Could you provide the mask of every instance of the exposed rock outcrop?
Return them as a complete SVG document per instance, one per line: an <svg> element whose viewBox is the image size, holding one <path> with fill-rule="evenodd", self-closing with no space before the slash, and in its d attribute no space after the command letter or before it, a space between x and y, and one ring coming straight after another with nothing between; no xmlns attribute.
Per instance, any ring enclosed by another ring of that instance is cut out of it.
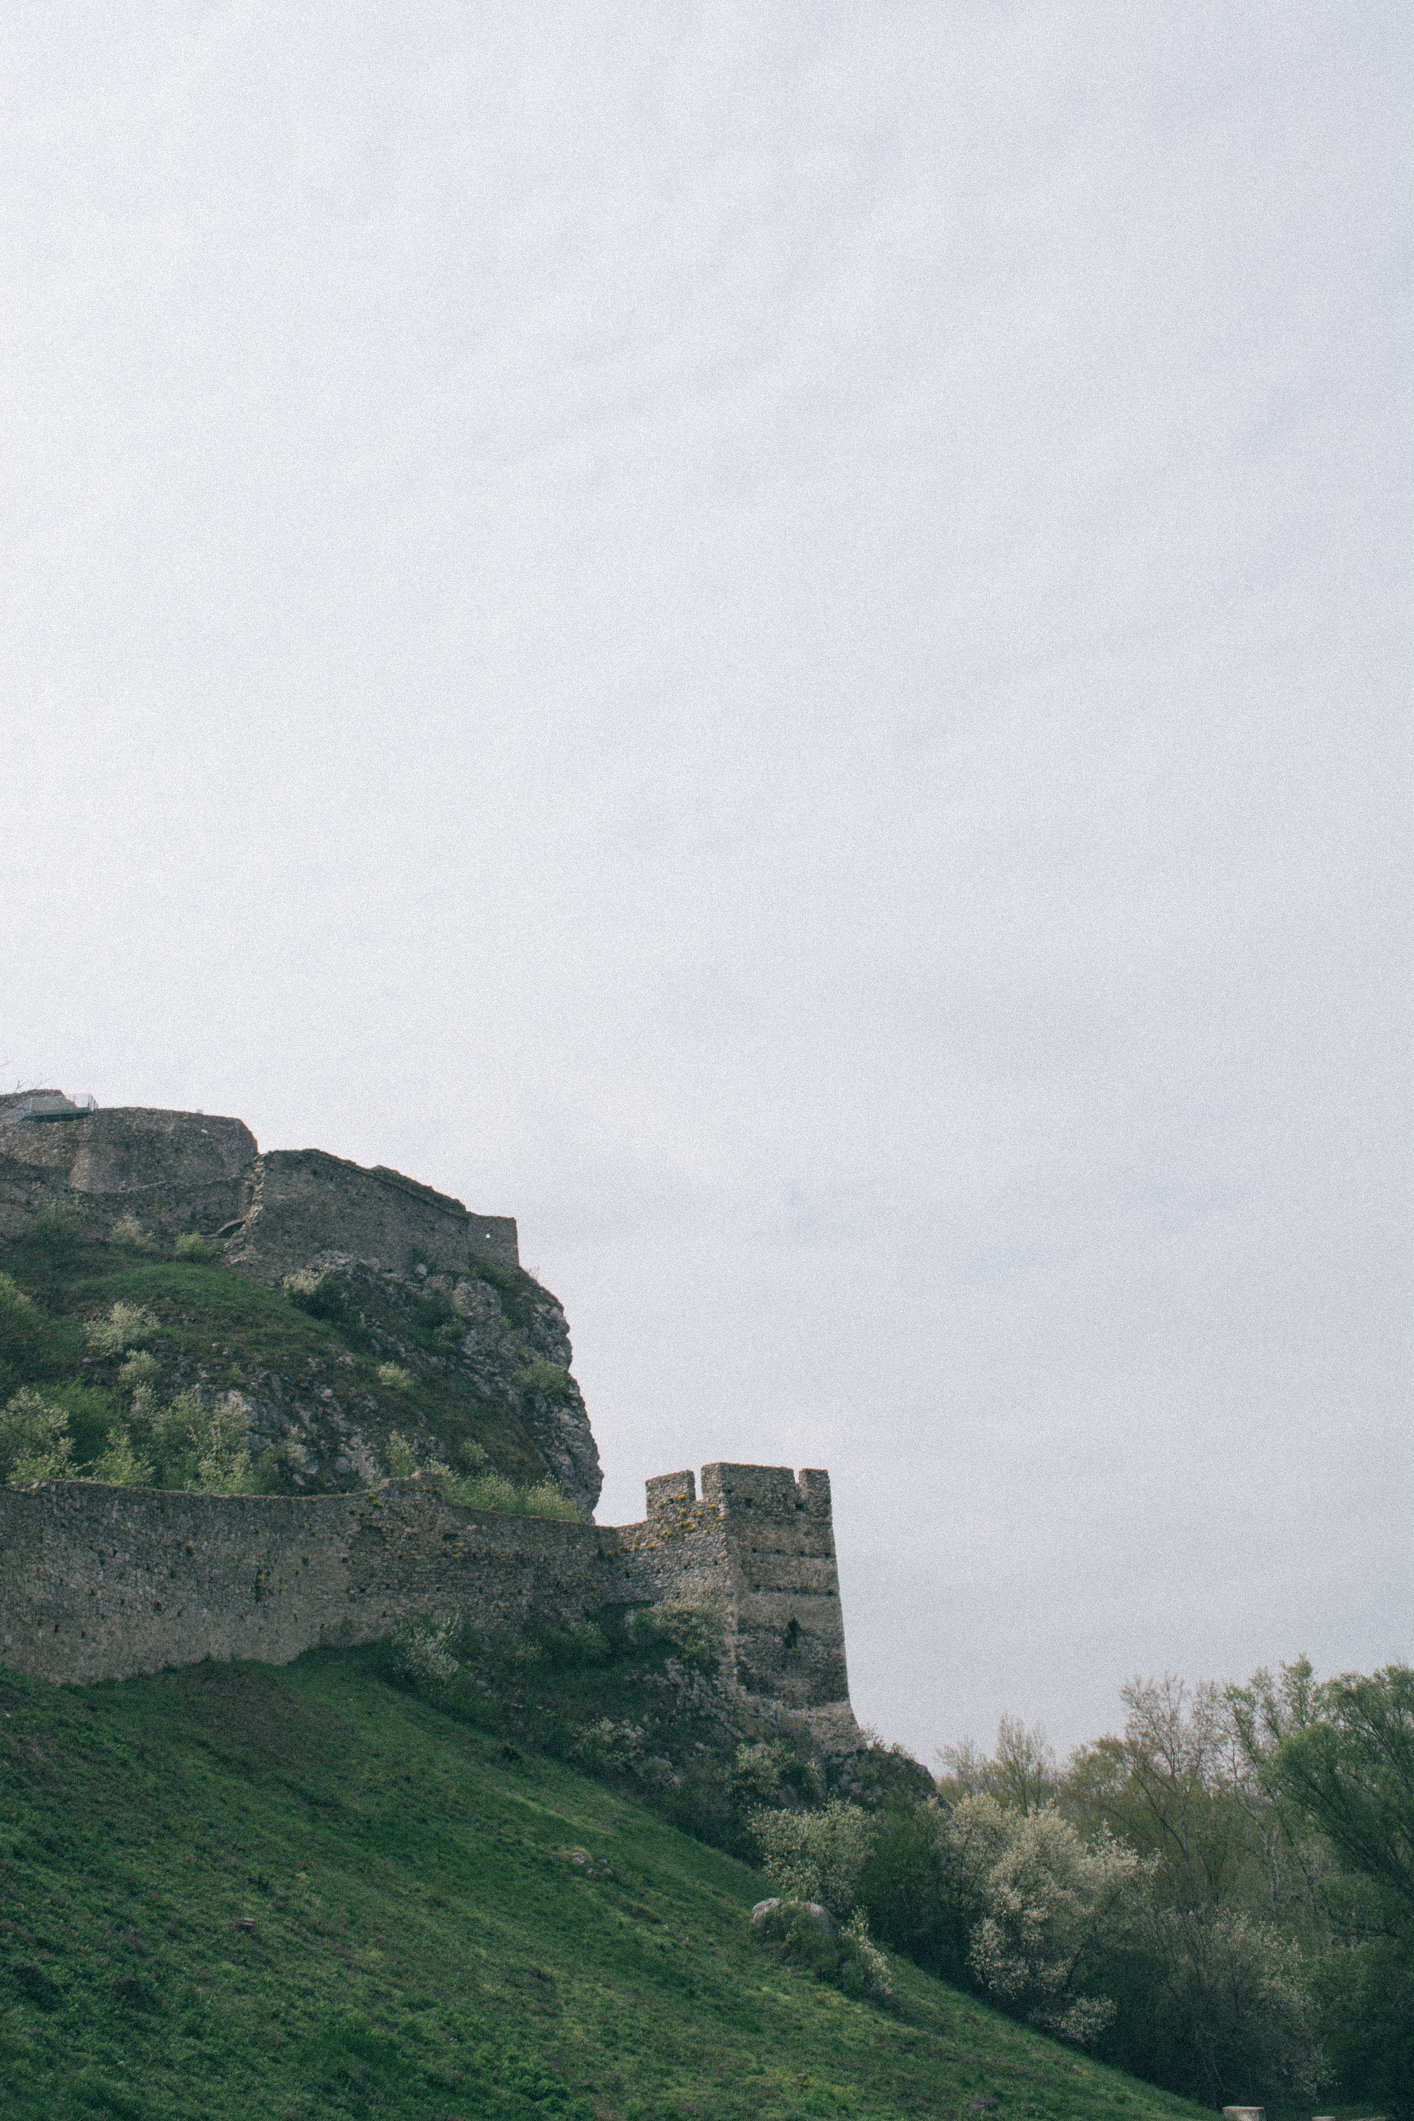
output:
<svg viewBox="0 0 1414 2121"><path fill-rule="evenodd" d="M469 1213L463 1203L384 1166L369 1169L319 1150L261 1152L250 1129L233 1117L138 1108L86 1109L53 1090L0 1097L0 1239L29 1236L55 1208L74 1211L91 1237L105 1238L130 1215L159 1242L200 1234L217 1247L226 1268L272 1285L300 1271L334 1275L345 1287L348 1311L378 1354L435 1383L438 1377L464 1386L503 1428L520 1478L550 1476L591 1516L603 1482L584 1401L570 1370L572 1355L564 1308L520 1269L515 1219ZM285 1449L297 1438L307 1452L299 1483L315 1490L379 1476L379 1443L388 1426L345 1358L331 1357L319 1374L287 1376L272 1368L248 1376L213 1347L211 1360L176 1362L164 1382L170 1387L196 1386L209 1400L236 1389L257 1448ZM427 1331L428 1299L440 1297L448 1315L432 1337ZM417 1411L410 1406L397 1421L417 1438ZM435 1431L422 1438L431 1456L442 1448Z"/></svg>

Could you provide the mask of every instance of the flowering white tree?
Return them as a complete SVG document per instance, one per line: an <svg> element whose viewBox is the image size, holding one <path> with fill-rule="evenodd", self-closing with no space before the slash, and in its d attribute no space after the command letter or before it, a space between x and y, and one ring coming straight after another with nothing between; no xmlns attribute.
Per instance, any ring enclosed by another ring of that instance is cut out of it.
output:
<svg viewBox="0 0 1414 2121"><path fill-rule="evenodd" d="M971 1930L969 1961L983 1987L1038 2028L1081 2045L1092 2043L1114 2017L1114 2001L1090 1986L1106 1955L1135 1932L1145 1908L1152 1865L1104 1831L1090 1847L1052 1805L1024 1814L1004 1806L989 1794L964 1797L947 1815L939 1814L941 1837L957 1868L963 1890L980 1913Z"/></svg>

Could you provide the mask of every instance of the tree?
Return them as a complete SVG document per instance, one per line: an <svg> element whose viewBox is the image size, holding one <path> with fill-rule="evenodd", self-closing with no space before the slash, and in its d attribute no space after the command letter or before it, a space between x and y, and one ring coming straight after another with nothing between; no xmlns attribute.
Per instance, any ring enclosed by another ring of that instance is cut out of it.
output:
<svg viewBox="0 0 1414 2121"><path fill-rule="evenodd" d="M1345 1869L1371 1882L1384 1932L1414 1956L1414 1668L1393 1664L1368 1677L1349 1673L1326 1683L1314 1695L1309 1716L1281 1733L1266 1762L1266 1782L1274 1794L1300 1807L1329 1840Z"/></svg>
<svg viewBox="0 0 1414 2121"><path fill-rule="evenodd" d="M1154 1889L1161 1902L1182 1909L1221 1903L1232 1897L1252 1853L1249 1822L1236 1795L1240 1756L1231 1715L1220 1688L1207 1682L1190 1691L1182 1679L1166 1674L1160 1682L1133 1680L1120 1691L1129 1712L1122 1737L1107 1736L1073 1755L1062 1784L1062 1809L1088 1833L1102 1825L1156 1861Z"/></svg>
<svg viewBox="0 0 1414 2121"><path fill-rule="evenodd" d="M1040 1723L1025 1729L1020 1720L1004 1713L999 1722L996 1751L987 1757L969 1736L958 1745L943 1748L939 1756L945 1771L940 1786L946 1798L987 1794L1004 1806L1025 1814L1040 1810L1058 1794L1060 1782L1057 1760Z"/></svg>
<svg viewBox="0 0 1414 2121"><path fill-rule="evenodd" d="M981 1793L963 1798L942 1821L942 1835L978 1916L970 1932L969 1963L981 1986L999 2003L1044 2031L1084 2046L1093 2043L1115 2015L1115 2003L1099 1984L1108 1958L1134 1931L1142 1915L1151 1867L1103 1829L1088 1848L1073 1825L1052 1805L1026 1813L1005 1807L991 1795Z"/></svg>

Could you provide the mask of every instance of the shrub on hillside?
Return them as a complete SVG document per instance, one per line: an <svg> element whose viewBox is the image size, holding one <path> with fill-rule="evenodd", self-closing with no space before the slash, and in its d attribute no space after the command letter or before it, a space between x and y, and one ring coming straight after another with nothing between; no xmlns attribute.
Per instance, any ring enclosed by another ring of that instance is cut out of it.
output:
<svg viewBox="0 0 1414 2121"><path fill-rule="evenodd" d="M145 1307L119 1301L112 1305L106 1318L89 1321L84 1329L91 1349L98 1356L111 1357L121 1354L126 1348L138 1346L158 1330L158 1319Z"/></svg>
<svg viewBox="0 0 1414 2121"><path fill-rule="evenodd" d="M40 1309L7 1275L0 1273L0 1392L34 1374L42 1366L46 1334L46 1320Z"/></svg>
<svg viewBox="0 0 1414 2121"><path fill-rule="evenodd" d="M85 1477L100 1483L127 1486L147 1486L153 1482L153 1466L135 1450L127 1426L119 1425L109 1432L103 1452L86 1470Z"/></svg>
<svg viewBox="0 0 1414 2121"><path fill-rule="evenodd" d="M517 1389L523 1392L548 1397L562 1397L569 1383L569 1375L564 1367L546 1359L536 1358L527 1364L515 1377L514 1382Z"/></svg>
<svg viewBox="0 0 1414 2121"><path fill-rule="evenodd" d="M780 1738L767 1741L738 1743L728 1775L728 1788L734 1804L746 1810L814 1801L821 1793L821 1776L816 1764ZM718 1642L722 1626L718 1618Z"/></svg>
<svg viewBox="0 0 1414 2121"><path fill-rule="evenodd" d="M151 1462L158 1486L216 1494L247 1494L255 1491L256 1482L249 1446L249 1410L238 1394L230 1393L209 1411L193 1388L182 1391L166 1407L159 1407L151 1387L142 1383L134 1390L131 1417L134 1448L141 1462Z"/></svg>
<svg viewBox="0 0 1414 2121"><path fill-rule="evenodd" d="M414 1390L416 1381L412 1373L402 1366L389 1362L385 1362L377 1366L376 1374L379 1384L385 1389L407 1394Z"/></svg>
<svg viewBox="0 0 1414 2121"><path fill-rule="evenodd" d="M785 1900L820 1902L841 1921L859 1906L859 1887L872 1840L873 1820L859 1807L833 1796L817 1811L757 1810L750 1815L749 1826L761 1857L762 1868Z"/></svg>
<svg viewBox="0 0 1414 2121"><path fill-rule="evenodd" d="M42 1203L36 1215L33 1233L34 1239L52 1253L63 1254L70 1251L88 1236L87 1219L78 1204L51 1198Z"/></svg>
<svg viewBox="0 0 1414 2121"><path fill-rule="evenodd" d="M1096 1986L1108 1954L1134 1935L1146 1907L1153 1865L1102 1829L1090 1846L1052 1805L1028 1814L1005 1806L989 1794L964 1797L940 1823L943 1840L956 1861L963 1887L979 1912L969 1940L969 1964L985 1992L1041 2030L1082 2046L1092 2045L1116 2014L1113 1999Z"/></svg>
<svg viewBox="0 0 1414 2121"><path fill-rule="evenodd" d="M442 1473L444 1499L457 1506L571 1522L583 1522L582 1513L577 1504L549 1478L521 1489L504 1474L490 1470L461 1475L437 1464L430 1464L428 1470Z"/></svg>
<svg viewBox="0 0 1414 2121"><path fill-rule="evenodd" d="M339 1322L345 1315L345 1287L340 1277L334 1273L317 1274L310 1270L303 1270L285 1276L282 1285L285 1294L293 1305L308 1315L329 1322Z"/></svg>
<svg viewBox="0 0 1414 2121"><path fill-rule="evenodd" d="M62 1479L70 1475L73 1448L68 1433L68 1413L46 1402L38 1391L26 1387L11 1398L0 1416L0 1475L8 1482Z"/></svg>
<svg viewBox="0 0 1414 2121"><path fill-rule="evenodd" d="M867 1920L860 1910L843 1926L822 1920L815 1906L797 1897L784 1898L753 1913L752 1934L761 1945L790 1964L804 1968L849 1995L897 2010L899 2001L890 1981L887 1960L869 1936Z"/></svg>
<svg viewBox="0 0 1414 2121"><path fill-rule="evenodd" d="M174 1251L176 1259L190 1263L210 1263L221 1257L220 1248L209 1243L196 1233L185 1233L176 1239Z"/></svg>
<svg viewBox="0 0 1414 2121"><path fill-rule="evenodd" d="M457 1650L463 1626L458 1616L450 1615L439 1618L424 1615L411 1617L398 1624L389 1640L389 1658L394 1675L416 1691L440 1692L451 1686L463 1673Z"/></svg>
<svg viewBox="0 0 1414 2121"><path fill-rule="evenodd" d="M116 1220L109 1232L109 1242L123 1249L148 1254L158 1252L158 1242L154 1235L146 1229L133 1211L129 1210Z"/></svg>
<svg viewBox="0 0 1414 2121"><path fill-rule="evenodd" d="M127 1356L118 1371L117 1382L120 1389L133 1392L141 1385L153 1386L161 1374L160 1364L149 1351L138 1349Z"/></svg>

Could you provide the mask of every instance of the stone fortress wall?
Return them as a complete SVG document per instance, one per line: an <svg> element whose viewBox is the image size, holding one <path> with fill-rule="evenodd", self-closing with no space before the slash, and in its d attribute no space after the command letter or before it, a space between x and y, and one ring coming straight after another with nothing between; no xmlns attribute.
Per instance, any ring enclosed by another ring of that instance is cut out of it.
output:
<svg viewBox="0 0 1414 2121"><path fill-rule="evenodd" d="M63 1481L0 1490L0 1661L54 1682L89 1683L217 1657L285 1662L318 1643L373 1641L410 1613L460 1611L484 1629L569 1624L602 1607L682 1598L716 1607L724 1624L723 1680L745 1701L797 1719L829 1750L850 1751L862 1741L849 1702L828 1474L770 1466L707 1465L700 1498L692 1471L650 1479L644 1521L617 1528L453 1508L432 1476L390 1481L362 1493L308 1497L221 1497ZM50 1091L0 1098L0 1239L26 1234L51 1202L78 1205L98 1235L129 1211L166 1238L194 1230L221 1243L228 1267L272 1283L288 1271L358 1260L406 1275L421 1261L454 1273L483 1258L518 1265L515 1220L469 1214L461 1203L382 1167L369 1170L318 1150L260 1153L251 1131L234 1118L141 1109L87 1110Z"/></svg>
<svg viewBox="0 0 1414 2121"><path fill-rule="evenodd" d="M436 1476L419 1475L355 1494L312 1497L221 1497L78 1482L43 1482L0 1490L0 1662L56 1683L93 1683L217 1657L284 1663L319 1643L368 1643L411 1614L459 1612L481 1629L520 1631L534 1621L565 1628L607 1605L636 1606L680 1598L717 1608L724 1628L723 1680L750 1705L796 1718L827 1750L849 1750L861 1741L849 1702L828 1480L824 1472L717 1464L704 1467L701 1501L691 1471L651 1480L645 1521L620 1528L516 1516L449 1506Z"/></svg>

